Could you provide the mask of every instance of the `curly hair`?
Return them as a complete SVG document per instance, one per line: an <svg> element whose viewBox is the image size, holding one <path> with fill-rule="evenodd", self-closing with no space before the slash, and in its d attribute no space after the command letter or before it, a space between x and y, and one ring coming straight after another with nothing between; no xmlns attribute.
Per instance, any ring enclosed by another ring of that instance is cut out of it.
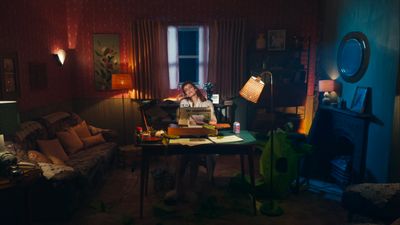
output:
<svg viewBox="0 0 400 225"><path fill-rule="evenodd" d="M184 82L181 86L181 88L184 94L186 95L185 90L184 92L184 87L188 85L192 85L194 88L196 92L196 94L200 99L203 102L207 100L204 96L200 90L194 83L190 81L188 81Z"/></svg>

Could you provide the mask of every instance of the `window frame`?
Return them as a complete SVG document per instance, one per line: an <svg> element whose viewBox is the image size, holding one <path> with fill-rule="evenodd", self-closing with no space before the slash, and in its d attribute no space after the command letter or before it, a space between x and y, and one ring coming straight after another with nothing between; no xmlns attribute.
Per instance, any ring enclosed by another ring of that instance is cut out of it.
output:
<svg viewBox="0 0 400 225"><path fill-rule="evenodd" d="M203 88L203 84L204 84L207 78L208 69L209 47L209 29L207 25L201 24L195 24L191 25L168 25L167 30L167 39L168 47L167 45L168 57L169 86L169 90L179 90L181 85L183 82L179 82L179 59L186 58L192 58L197 59L197 64L198 68L197 75L198 82L194 82L199 88ZM197 41L198 55L179 55L179 44L178 35L179 29L194 29L198 31L198 43Z"/></svg>

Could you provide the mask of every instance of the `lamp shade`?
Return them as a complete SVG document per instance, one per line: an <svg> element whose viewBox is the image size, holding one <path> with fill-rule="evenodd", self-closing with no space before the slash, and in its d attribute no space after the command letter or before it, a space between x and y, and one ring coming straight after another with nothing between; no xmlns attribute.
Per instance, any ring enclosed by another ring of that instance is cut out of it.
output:
<svg viewBox="0 0 400 225"><path fill-rule="evenodd" d="M253 103L257 103L258 101L265 84L264 83L261 79L262 78L258 77L251 76L250 78L243 87L240 91L240 95L247 100L253 102Z"/></svg>
<svg viewBox="0 0 400 225"><path fill-rule="evenodd" d="M17 108L17 102L15 101L0 101L0 134L9 135L10 135L14 134L17 130L19 126L19 116Z"/></svg>
<svg viewBox="0 0 400 225"><path fill-rule="evenodd" d="M111 89L114 90L131 89L132 87L132 78L130 74L112 74L112 85Z"/></svg>
<svg viewBox="0 0 400 225"><path fill-rule="evenodd" d="M319 92L325 92L338 91L340 86L339 85L335 80L320 80L319 83Z"/></svg>

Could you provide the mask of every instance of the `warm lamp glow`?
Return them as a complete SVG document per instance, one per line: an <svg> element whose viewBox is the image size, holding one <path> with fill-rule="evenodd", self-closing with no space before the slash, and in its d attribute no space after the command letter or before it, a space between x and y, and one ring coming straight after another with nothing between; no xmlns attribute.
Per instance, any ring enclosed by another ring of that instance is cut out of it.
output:
<svg viewBox="0 0 400 225"><path fill-rule="evenodd" d="M338 91L340 86L338 85L340 84L333 80L320 80L319 83L319 92L325 92Z"/></svg>
<svg viewBox="0 0 400 225"><path fill-rule="evenodd" d="M112 74L112 85L111 89L114 90L132 89L132 78L130 74Z"/></svg>
<svg viewBox="0 0 400 225"><path fill-rule="evenodd" d="M240 95L247 100L253 102L253 103L257 103L258 101L265 84L264 83L261 79L262 78L258 77L251 76L250 78L240 91Z"/></svg>
<svg viewBox="0 0 400 225"><path fill-rule="evenodd" d="M324 97L322 100L323 103L327 104L332 103L336 103L338 98L337 92L340 92L340 84L334 80L320 80L319 83L319 92L324 92Z"/></svg>
<svg viewBox="0 0 400 225"><path fill-rule="evenodd" d="M66 57L66 53L63 49L59 49L56 53L57 58L60 64L63 65L65 61Z"/></svg>

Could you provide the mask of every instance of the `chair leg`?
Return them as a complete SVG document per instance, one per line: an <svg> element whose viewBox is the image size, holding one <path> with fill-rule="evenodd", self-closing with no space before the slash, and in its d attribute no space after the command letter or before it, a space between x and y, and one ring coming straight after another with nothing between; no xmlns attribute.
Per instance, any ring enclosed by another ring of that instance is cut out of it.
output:
<svg viewBox="0 0 400 225"><path fill-rule="evenodd" d="M353 220L353 213L352 212L348 212L347 216L347 220L348 222L352 222Z"/></svg>
<svg viewBox="0 0 400 225"><path fill-rule="evenodd" d="M214 173L216 162L216 156L214 155L207 155L206 158L207 173L209 181L213 184L214 184Z"/></svg>

